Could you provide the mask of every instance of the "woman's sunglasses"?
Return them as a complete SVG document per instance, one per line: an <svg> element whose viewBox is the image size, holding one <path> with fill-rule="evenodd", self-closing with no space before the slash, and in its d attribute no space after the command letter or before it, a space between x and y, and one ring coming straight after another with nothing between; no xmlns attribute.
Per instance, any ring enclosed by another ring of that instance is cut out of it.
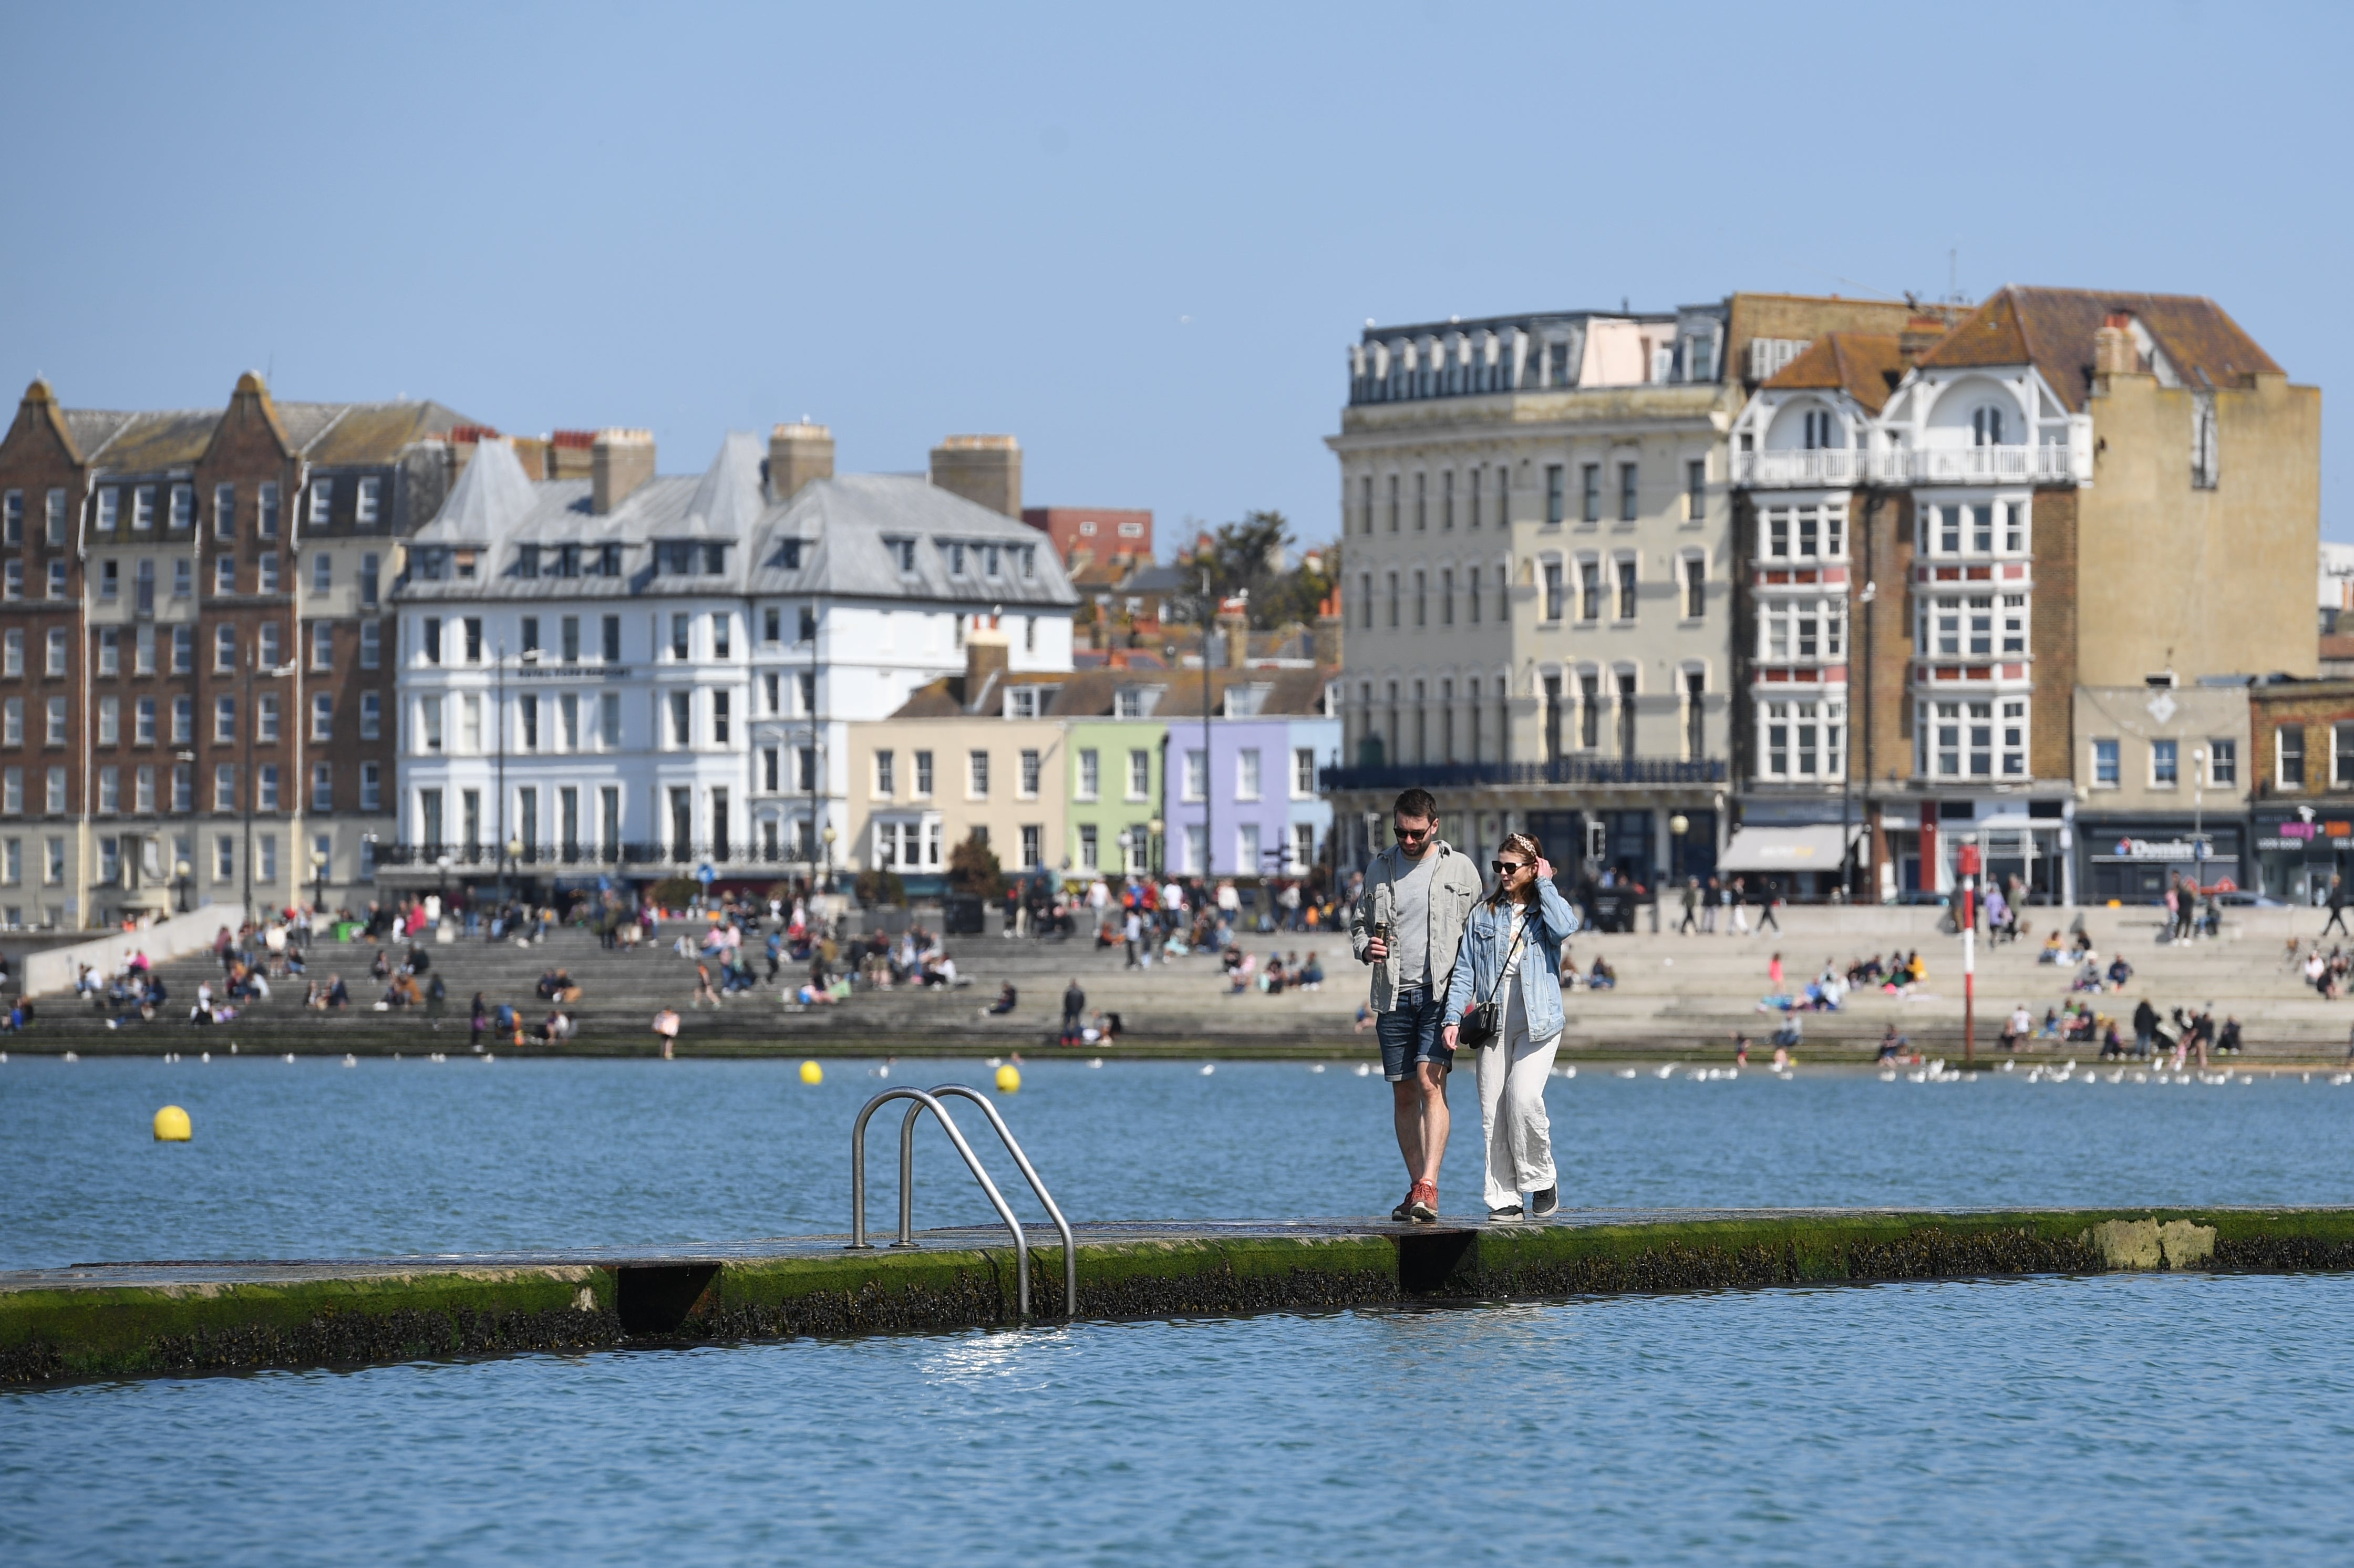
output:
<svg viewBox="0 0 2354 1568"><path fill-rule="evenodd" d="M1491 870L1500 876L1512 874L1527 867L1528 863L1515 863L1498 860L1491 862Z"/></svg>

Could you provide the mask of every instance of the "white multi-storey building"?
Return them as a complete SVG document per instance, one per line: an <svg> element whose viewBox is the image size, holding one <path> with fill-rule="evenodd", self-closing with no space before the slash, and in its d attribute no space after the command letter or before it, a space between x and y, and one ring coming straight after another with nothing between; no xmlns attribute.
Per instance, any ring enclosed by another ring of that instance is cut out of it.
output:
<svg viewBox="0 0 2354 1568"><path fill-rule="evenodd" d="M832 474L832 438L819 426L779 426L765 458L756 437L731 434L701 476L655 477L652 439L638 431L599 433L591 480L531 481L504 446L485 442L437 517L413 540L398 586L401 842L378 856L387 879L410 885L519 876L526 881L664 876L710 866L716 879L764 881L857 865L845 810L848 723L885 717L927 683L965 665L965 630L984 620L1004 632L1015 670L1069 670L1074 590L1043 537L1013 516L944 487L1003 496L1019 451L1002 438L955 438L935 456L934 477ZM976 457L997 469L974 479Z"/></svg>

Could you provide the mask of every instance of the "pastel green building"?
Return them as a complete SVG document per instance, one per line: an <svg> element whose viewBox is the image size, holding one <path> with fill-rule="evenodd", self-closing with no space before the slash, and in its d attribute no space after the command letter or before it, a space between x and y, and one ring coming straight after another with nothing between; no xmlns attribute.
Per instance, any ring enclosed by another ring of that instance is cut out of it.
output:
<svg viewBox="0 0 2354 1568"><path fill-rule="evenodd" d="M1161 813L1168 726L1152 718L1075 717L1068 721L1066 747L1068 795L1066 867L1073 876L1148 872L1156 865L1150 829Z"/></svg>

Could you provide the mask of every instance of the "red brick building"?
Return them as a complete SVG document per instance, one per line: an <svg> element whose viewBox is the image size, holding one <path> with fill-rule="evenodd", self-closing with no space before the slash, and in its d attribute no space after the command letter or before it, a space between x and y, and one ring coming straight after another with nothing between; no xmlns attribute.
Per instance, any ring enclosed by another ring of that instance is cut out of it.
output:
<svg viewBox="0 0 2354 1568"><path fill-rule="evenodd" d="M1119 510L1075 507L1024 507L1021 513L1023 522L1048 535L1066 567L1073 567L1075 552L1085 549L1094 562L1108 563L1116 556L1126 555L1149 565L1154 555L1151 512L1148 510Z"/></svg>
<svg viewBox="0 0 2354 1568"><path fill-rule="evenodd" d="M142 413L63 408L45 381L31 384L0 447L0 924L93 927L185 903L282 905L323 885L330 906L366 901L375 841L391 834L397 653L381 600L399 569L400 539L433 515L470 447L450 438L472 422L434 402L279 404L249 373L222 408Z"/></svg>

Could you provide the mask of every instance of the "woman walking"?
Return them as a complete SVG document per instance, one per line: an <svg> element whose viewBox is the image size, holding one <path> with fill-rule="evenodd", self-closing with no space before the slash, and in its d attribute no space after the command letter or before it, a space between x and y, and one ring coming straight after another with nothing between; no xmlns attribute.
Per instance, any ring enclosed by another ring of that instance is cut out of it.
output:
<svg viewBox="0 0 2354 1568"><path fill-rule="evenodd" d="M1558 1209L1557 1181L1543 1093L1566 1022L1558 977L1561 944L1580 928L1579 919L1553 882L1553 869L1532 837L1515 833L1505 840L1491 864L1495 889L1473 911L1449 990L1444 1039L1450 1051L1459 1043L1473 1046L1485 1150L1485 1190L1491 1220L1519 1219L1523 1213L1522 1193L1530 1193L1529 1211L1542 1217Z"/></svg>

